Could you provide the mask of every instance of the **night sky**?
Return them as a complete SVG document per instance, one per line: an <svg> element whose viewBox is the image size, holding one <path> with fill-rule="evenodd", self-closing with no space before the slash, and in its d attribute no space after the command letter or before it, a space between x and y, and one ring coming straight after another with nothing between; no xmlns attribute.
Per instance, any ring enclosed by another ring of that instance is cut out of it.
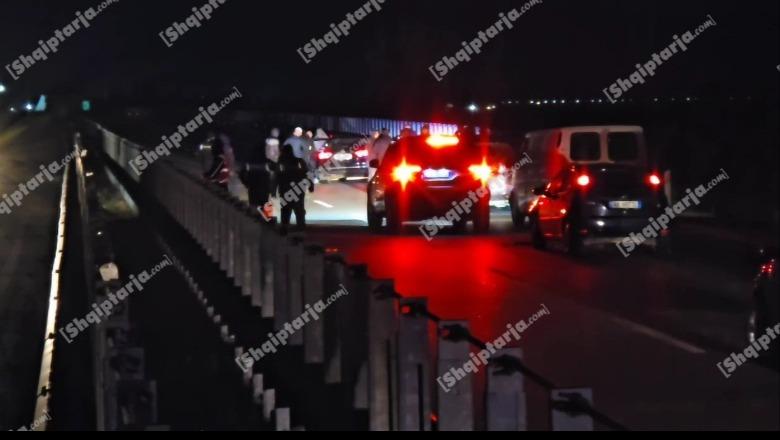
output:
<svg viewBox="0 0 780 440"><path fill-rule="evenodd" d="M340 21L364 1L266 1L228 0L203 27L187 33L169 49L157 35L175 21L182 22L201 1L120 0L95 19L91 27L66 40L52 58L34 66L15 82L3 68L0 79L10 89L4 100L41 93L69 92L102 95L139 95L159 89L174 89L183 94L200 93L219 95L235 86L268 102L308 108L319 106L368 109L383 107L433 106L446 102L523 98L599 96L601 90L673 41L672 36L697 27L711 15L718 23L693 43L688 51L660 67L655 78L631 93L636 98L659 96L751 94L777 97L778 86L778 2L774 0L725 1L617 0L545 0L517 21L515 29L503 32L469 63L459 66L438 83L427 68L445 55L454 55L463 40L470 40L498 19L498 14L523 5L524 1L386 0L383 11L371 14L353 28L351 35L321 53L306 65L295 50L329 31L329 23ZM21 54L33 52L39 39L48 38L75 17L75 12L97 5L101 1L3 0L0 18L0 60L5 67Z"/></svg>

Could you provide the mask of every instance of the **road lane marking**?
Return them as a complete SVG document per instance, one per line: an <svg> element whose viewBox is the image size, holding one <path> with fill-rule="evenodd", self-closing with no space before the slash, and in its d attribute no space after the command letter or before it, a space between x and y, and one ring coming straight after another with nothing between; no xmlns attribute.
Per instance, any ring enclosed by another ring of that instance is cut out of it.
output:
<svg viewBox="0 0 780 440"><path fill-rule="evenodd" d="M615 323L633 332L647 336L692 354L699 355L706 354L706 350L687 342L681 340L660 331L651 328L616 316L608 312L585 305L579 304L569 300L563 299L559 300L567 302L574 306L595 311L604 315ZM517 284L523 284L527 285L528 283L519 280L510 274L499 269L495 268L491 268L492 272L504 277Z"/></svg>
<svg viewBox="0 0 780 440"><path fill-rule="evenodd" d="M322 201L318 200L313 200L314 203L324 207L330 209L334 208L334 206Z"/></svg>
<svg viewBox="0 0 780 440"><path fill-rule="evenodd" d="M648 327L613 315L609 315L610 319L617 324L637 333L645 335L658 340L692 354L700 355L702 354L706 354L707 351L697 346L681 340L667 334Z"/></svg>

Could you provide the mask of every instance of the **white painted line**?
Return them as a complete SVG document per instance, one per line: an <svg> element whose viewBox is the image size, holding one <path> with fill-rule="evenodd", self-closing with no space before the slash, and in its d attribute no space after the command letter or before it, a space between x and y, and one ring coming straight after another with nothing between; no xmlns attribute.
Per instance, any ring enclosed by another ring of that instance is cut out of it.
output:
<svg viewBox="0 0 780 440"><path fill-rule="evenodd" d="M610 315L610 319L614 322L630 330L656 339L687 352L696 355L706 354L706 350L694 345L643 325L614 316Z"/></svg>
<svg viewBox="0 0 780 440"><path fill-rule="evenodd" d="M314 203L324 207L330 209L334 208L334 206L327 203L323 202L319 200L313 200Z"/></svg>

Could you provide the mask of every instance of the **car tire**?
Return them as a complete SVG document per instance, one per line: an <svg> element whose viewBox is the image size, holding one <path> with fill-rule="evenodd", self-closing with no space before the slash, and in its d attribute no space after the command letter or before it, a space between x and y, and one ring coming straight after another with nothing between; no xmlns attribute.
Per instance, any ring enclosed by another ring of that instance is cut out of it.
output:
<svg viewBox="0 0 780 440"><path fill-rule="evenodd" d="M474 232L478 234L485 234L489 232L490 228L490 207L489 203L483 203L485 202L479 204L473 218Z"/></svg>
<svg viewBox="0 0 780 440"><path fill-rule="evenodd" d="M581 255L583 247L582 239L577 232L578 228L576 222L570 219L566 219L563 224L562 239L564 245L565 253L573 256L577 256Z"/></svg>
<svg viewBox="0 0 780 440"><path fill-rule="evenodd" d="M401 234L403 226L403 221L401 218L397 205L393 203L389 203L389 200L386 200L386 232L392 235L397 235Z"/></svg>
<svg viewBox="0 0 780 440"><path fill-rule="evenodd" d="M540 226L538 217L532 217L531 220L531 238L532 246L536 249L541 250L545 250L547 246L547 242L542 231Z"/></svg>
<svg viewBox="0 0 780 440"><path fill-rule="evenodd" d="M381 232L383 219L383 216L374 212L374 210L369 208L367 213L368 225L369 231L375 233Z"/></svg>
<svg viewBox="0 0 780 440"><path fill-rule="evenodd" d="M513 194L510 198L510 208L512 221L515 231L523 231L527 229L529 225L529 221L528 217L525 213L525 209L521 211L516 205L516 202Z"/></svg>

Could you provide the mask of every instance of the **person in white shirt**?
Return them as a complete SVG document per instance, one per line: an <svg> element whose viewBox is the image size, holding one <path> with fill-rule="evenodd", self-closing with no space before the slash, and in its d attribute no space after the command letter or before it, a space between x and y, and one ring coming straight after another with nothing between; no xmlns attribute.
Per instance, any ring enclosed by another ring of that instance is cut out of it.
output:
<svg viewBox="0 0 780 440"><path fill-rule="evenodd" d="M280 133L278 128L273 128L270 133L270 137L266 139L265 144L265 154L268 159L277 164L280 156L280 141L279 139Z"/></svg>
<svg viewBox="0 0 780 440"><path fill-rule="evenodd" d="M392 139L387 129L383 128L380 133L378 138L375 139L368 147L368 159L369 163L373 160L377 160L380 165L389 147L392 143ZM376 168L369 168L369 181L373 178L376 172Z"/></svg>

